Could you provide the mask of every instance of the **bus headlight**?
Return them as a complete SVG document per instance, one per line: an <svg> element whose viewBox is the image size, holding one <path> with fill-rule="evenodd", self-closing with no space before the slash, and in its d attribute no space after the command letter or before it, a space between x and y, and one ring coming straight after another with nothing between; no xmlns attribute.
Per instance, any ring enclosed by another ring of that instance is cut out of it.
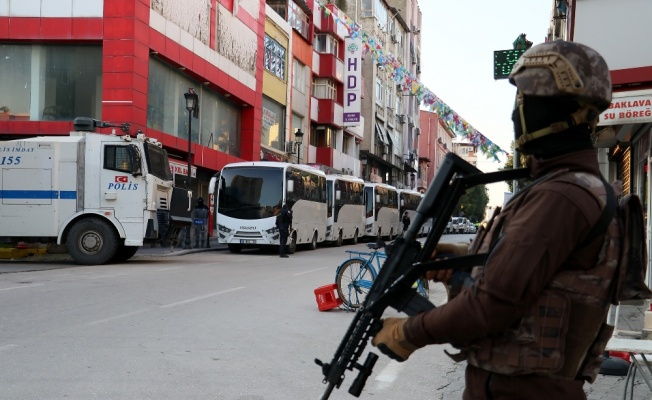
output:
<svg viewBox="0 0 652 400"><path fill-rule="evenodd" d="M278 228L275 227L267 230L265 230L266 233L271 235L272 234L273 234L278 231Z"/></svg>
<svg viewBox="0 0 652 400"><path fill-rule="evenodd" d="M218 225L218 230L222 232L229 233L232 231L231 229L227 228L226 227L222 225Z"/></svg>

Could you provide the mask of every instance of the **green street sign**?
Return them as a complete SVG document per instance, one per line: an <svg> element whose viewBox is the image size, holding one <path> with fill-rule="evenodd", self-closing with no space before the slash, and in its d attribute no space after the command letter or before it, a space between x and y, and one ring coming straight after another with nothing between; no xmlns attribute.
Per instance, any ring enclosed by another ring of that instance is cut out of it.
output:
<svg viewBox="0 0 652 400"><path fill-rule="evenodd" d="M500 50L494 51L494 79L507 79L512 70L514 65L519 58L527 49L511 49L509 50Z"/></svg>

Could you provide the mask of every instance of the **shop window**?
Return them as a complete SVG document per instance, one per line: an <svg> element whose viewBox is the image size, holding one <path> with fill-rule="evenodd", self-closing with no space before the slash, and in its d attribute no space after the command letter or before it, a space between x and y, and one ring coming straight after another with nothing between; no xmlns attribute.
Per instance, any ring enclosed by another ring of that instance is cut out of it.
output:
<svg viewBox="0 0 652 400"><path fill-rule="evenodd" d="M192 86L199 95L199 114L197 119L193 115L192 125L192 141L228 154L239 156L241 147L241 107L222 95L209 89L188 77L176 69L155 58L151 58L149 68L147 127L184 139L188 139L188 112L186 108L184 95Z"/></svg>
<svg viewBox="0 0 652 400"><path fill-rule="evenodd" d="M309 33L310 29L309 23L309 19L305 12L294 2L290 0L289 10L288 21L291 26L302 35L305 39L309 39Z"/></svg>
<svg viewBox="0 0 652 400"><path fill-rule="evenodd" d="M288 0L267 0L266 2L277 14L283 18L283 20L287 20L288 10Z"/></svg>
<svg viewBox="0 0 652 400"><path fill-rule="evenodd" d="M331 127L318 127L313 131L315 135L311 135L311 145L318 147L327 147L334 148L334 133ZM314 136L314 140L313 142L312 136Z"/></svg>
<svg viewBox="0 0 652 400"><path fill-rule="evenodd" d="M334 81L326 78L313 78L313 97L320 99L325 99L336 100L337 89Z"/></svg>
<svg viewBox="0 0 652 400"><path fill-rule="evenodd" d="M296 59L294 59L293 64L293 87L298 91L305 94L306 90L307 78L307 67L302 63Z"/></svg>
<svg viewBox="0 0 652 400"><path fill-rule="evenodd" d="M285 107L282 105L266 97L263 97L263 110L261 136L261 144L284 152L285 140Z"/></svg>
<svg viewBox="0 0 652 400"><path fill-rule="evenodd" d="M264 68L272 74L285 82L286 62L286 49L278 42L267 35L264 36L264 45L265 49L264 56Z"/></svg>
<svg viewBox="0 0 652 400"><path fill-rule="evenodd" d="M102 58L101 46L81 45L0 44L0 78L3 93L12 95L0 97L0 119L17 120L49 120L70 121L77 117L101 118Z"/></svg>
<svg viewBox="0 0 652 400"><path fill-rule="evenodd" d="M338 46L339 42L335 37L329 34L315 34L313 46L318 53L327 53L335 55L337 58L338 54Z"/></svg>

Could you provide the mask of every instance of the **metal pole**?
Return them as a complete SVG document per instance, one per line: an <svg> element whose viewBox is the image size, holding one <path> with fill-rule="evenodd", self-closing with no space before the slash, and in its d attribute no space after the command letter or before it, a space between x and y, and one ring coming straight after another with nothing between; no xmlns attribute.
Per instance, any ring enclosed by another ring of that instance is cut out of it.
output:
<svg viewBox="0 0 652 400"><path fill-rule="evenodd" d="M192 110L188 110L188 142L187 169L188 167L187 176L187 186L190 191L191 187L191 132ZM184 249L191 249L191 237L190 239L191 231L191 225L188 225L186 229L186 235L184 243Z"/></svg>

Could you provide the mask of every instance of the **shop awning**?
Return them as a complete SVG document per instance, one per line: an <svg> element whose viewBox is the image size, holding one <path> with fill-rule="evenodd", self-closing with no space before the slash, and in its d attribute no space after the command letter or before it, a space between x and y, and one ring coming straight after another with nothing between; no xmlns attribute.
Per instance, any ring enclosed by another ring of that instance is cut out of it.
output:
<svg viewBox="0 0 652 400"><path fill-rule="evenodd" d="M377 121L376 122L376 133L383 144L390 146L390 142L386 132L383 126Z"/></svg>

